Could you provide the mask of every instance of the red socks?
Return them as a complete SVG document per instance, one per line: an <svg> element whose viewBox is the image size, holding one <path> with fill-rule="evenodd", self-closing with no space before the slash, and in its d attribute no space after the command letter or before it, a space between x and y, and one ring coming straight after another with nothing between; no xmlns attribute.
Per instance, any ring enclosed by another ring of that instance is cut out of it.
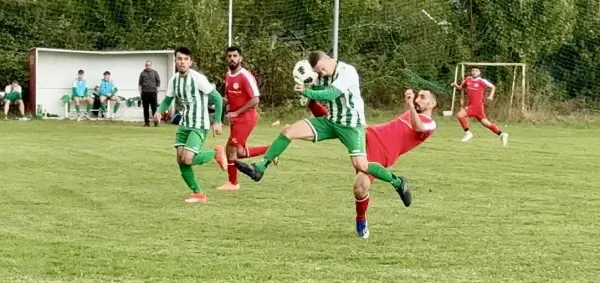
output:
<svg viewBox="0 0 600 283"><path fill-rule="evenodd" d="M248 158L253 157L260 156L265 154L269 147L270 146L258 146L256 147L250 147L245 149L245 154L244 158Z"/></svg>
<svg viewBox="0 0 600 283"><path fill-rule="evenodd" d="M234 185L238 184L237 171L237 169L233 161L229 160L228 159L227 169L228 175L228 179L230 183Z"/></svg>
<svg viewBox="0 0 600 283"><path fill-rule="evenodd" d="M355 200L356 212L356 220L359 221L365 220L370 198L369 194L366 194L368 195L361 200Z"/></svg>
<svg viewBox="0 0 600 283"><path fill-rule="evenodd" d="M501 131L497 125L493 124L491 124L488 128L493 132L498 135L502 132Z"/></svg>
<svg viewBox="0 0 600 283"><path fill-rule="evenodd" d="M325 116L329 113L328 112L327 108L316 101L314 100L310 100L308 107L312 113L314 117L320 117Z"/></svg>
<svg viewBox="0 0 600 283"><path fill-rule="evenodd" d="M460 124L463 129L463 130L467 131L469 126L469 122L468 117L457 117L458 120Z"/></svg>

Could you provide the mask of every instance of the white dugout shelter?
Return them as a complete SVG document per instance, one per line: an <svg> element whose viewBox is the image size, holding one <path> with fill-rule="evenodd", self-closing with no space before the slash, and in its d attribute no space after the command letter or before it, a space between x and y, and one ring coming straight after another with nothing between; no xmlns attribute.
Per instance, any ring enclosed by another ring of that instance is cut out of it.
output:
<svg viewBox="0 0 600 283"><path fill-rule="evenodd" d="M159 73L161 84L158 91L158 104L165 98L168 79L173 75L175 70L173 50L139 51L90 51L38 48L34 48L29 51L29 69L30 73L28 109L34 110L40 107L49 113L65 119L65 105L61 98L72 93L73 80L77 78L78 69L84 70L88 85L88 93L92 94L94 87L99 84L105 71L109 71L114 82L118 89L117 95L127 99L140 97L138 89L139 75L143 71L145 60L152 60L152 68ZM143 120L143 108L136 103L129 108L123 100L116 117L125 120Z"/></svg>

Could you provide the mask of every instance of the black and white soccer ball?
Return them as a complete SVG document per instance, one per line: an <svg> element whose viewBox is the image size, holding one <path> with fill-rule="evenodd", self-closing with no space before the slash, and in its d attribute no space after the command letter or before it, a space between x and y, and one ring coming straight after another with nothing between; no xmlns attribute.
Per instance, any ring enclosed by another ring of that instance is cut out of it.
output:
<svg viewBox="0 0 600 283"><path fill-rule="evenodd" d="M309 60L301 60L294 65L293 72L294 81L298 84L302 84L306 87L307 86L311 86L315 84L318 78L318 73L314 72L308 61Z"/></svg>

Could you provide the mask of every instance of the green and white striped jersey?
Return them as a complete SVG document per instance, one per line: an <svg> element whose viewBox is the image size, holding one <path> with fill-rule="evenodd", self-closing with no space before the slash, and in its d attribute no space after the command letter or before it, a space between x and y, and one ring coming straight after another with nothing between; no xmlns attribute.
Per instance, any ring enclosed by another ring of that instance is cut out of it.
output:
<svg viewBox="0 0 600 283"><path fill-rule="evenodd" d="M330 86L334 87L343 93L333 101L327 101L329 112L327 118L331 121L338 124L351 127L365 127L366 121L364 107L364 102L361 96L359 78L357 71L354 67L346 63L338 61L334 74L330 77L325 77L319 76L316 85L326 87Z"/></svg>
<svg viewBox="0 0 600 283"><path fill-rule="evenodd" d="M171 97L175 97L178 102L184 107L179 125L192 128L203 129L210 129L210 122L208 109L209 99L209 93L215 90L215 85L209 82L206 76L190 68L187 73L183 75L178 72L175 73L169 81L166 96Z"/></svg>

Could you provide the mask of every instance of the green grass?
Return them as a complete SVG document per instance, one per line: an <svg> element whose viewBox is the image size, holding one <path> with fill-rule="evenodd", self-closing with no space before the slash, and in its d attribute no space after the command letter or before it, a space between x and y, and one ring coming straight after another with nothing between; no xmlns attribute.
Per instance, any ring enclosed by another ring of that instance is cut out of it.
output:
<svg viewBox="0 0 600 283"><path fill-rule="evenodd" d="M467 145L458 141L462 134L456 122L439 120L437 133L423 145L400 159L393 171L407 177L414 190L414 204L406 209L389 185L377 181L372 187L372 199L368 214L371 233L370 240L359 240L354 233L354 205L351 189L353 172L344 148L337 140L316 144L298 141L291 144L278 167L272 167L261 183L255 183L240 174L242 190L238 192L218 192L214 189L226 180L226 174L212 164L196 167L196 175L210 196L208 204L186 204L182 201L189 193L180 177L172 146L176 127L171 125L155 128L97 122L60 122L56 121L0 122L2 179L0 186L0 282L424 282L591 282L600 279L600 202L598 177L600 160L600 127L511 125L505 128L511 135L510 148L502 148L499 139L480 126L473 124L475 138ZM251 139L252 144L270 143L280 129L266 125L255 130ZM225 135L208 141L208 146L225 143Z"/></svg>

